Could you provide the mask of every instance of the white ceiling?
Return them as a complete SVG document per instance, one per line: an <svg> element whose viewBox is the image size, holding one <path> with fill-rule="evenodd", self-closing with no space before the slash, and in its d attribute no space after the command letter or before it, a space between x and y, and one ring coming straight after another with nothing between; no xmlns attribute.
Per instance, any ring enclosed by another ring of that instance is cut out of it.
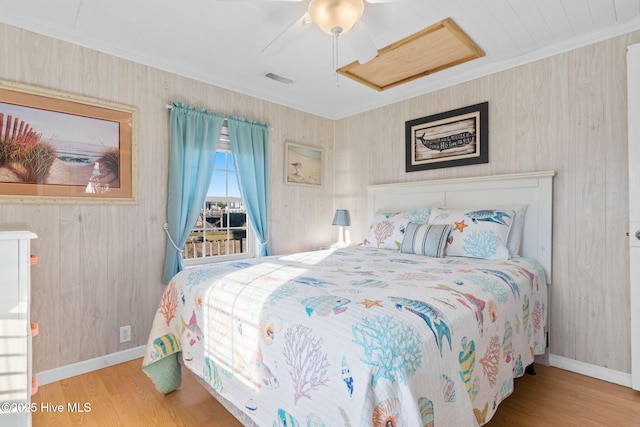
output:
<svg viewBox="0 0 640 427"><path fill-rule="evenodd" d="M91 48L219 86L332 119L340 118L412 97L614 36L640 29L640 0L407 0L378 4L366 3L362 20L378 50L449 16L486 52L486 57L380 92L333 73L332 38L313 24L276 56L260 53L267 44L305 13L308 2L252 0L0 0L0 21L12 25ZM339 45L339 67L356 59L344 35ZM292 79L294 83L286 85L263 77L269 71Z"/></svg>

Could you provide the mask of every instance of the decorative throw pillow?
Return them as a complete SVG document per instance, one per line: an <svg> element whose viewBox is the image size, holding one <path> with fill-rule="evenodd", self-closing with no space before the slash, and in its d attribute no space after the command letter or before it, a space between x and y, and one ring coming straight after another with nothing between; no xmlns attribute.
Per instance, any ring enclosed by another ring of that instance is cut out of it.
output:
<svg viewBox="0 0 640 427"><path fill-rule="evenodd" d="M371 226L361 246L377 248L389 249L398 251L402 243L406 227L410 222L421 223L427 223L430 216L430 208L423 208L404 212L390 213L379 213L375 216Z"/></svg>
<svg viewBox="0 0 640 427"><path fill-rule="evenodd" d="M429 224L450 224L452 227L445 252L445 256L458 256L487 259L503 260L509 259L509 252L507 246L507 240L514 216L514 210L492 209L473 210L469 209L447 209L438 208L432 209Z"/></svg>
<svg viewBox="0 0 640 427"><path fill-rule="evenodd" d="M425 208L422 208L405 212L404 215L407 220L414 223L421 224L427 224L429 220L431 211L429 207Z"/></svg>
<svg viewBox="0 0 640 427"><path fill-rule="evenodd" d="M451 229L451 225L447 224L437 225L409 223L406 228L403 241L401 247L401 252L405 253L422 255L432 257L443 257L445 248Z"/></svg>

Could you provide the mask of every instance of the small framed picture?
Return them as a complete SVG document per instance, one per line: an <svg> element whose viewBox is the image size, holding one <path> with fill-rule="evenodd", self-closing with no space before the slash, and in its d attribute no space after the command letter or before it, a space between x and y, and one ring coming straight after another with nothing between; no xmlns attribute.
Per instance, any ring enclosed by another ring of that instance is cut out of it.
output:
<svg viewBox="0 0 640 427"><path fill-rule="evenodd" d="M480 104L474 105L405 122L406 148L406 172L484 163L488 163L488 101Z"/></svg>
<svg viewBox="0 0 640 427"><path fill-rule="evenodd" d="M303 185L319 187L322 186L323 178L323 153L322 149L302 145L290 142L285 142L285 183L290 184Z"/></svg>

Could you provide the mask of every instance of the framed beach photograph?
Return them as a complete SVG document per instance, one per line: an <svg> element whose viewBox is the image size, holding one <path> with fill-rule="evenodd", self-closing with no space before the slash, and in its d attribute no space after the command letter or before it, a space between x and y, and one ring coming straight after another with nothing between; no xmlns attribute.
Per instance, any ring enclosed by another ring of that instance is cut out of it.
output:
<svg viewBox="0 0 640 427"><path fill-rule="evenodd" d="M406 172L476 164L488 163L488 102L474 105L405 122Z"/></svg>
<svg viewBox="0 0 640 427"><path fill-rule="evenodd" d="M135 203L137 199L137 150L136 141L137 109L129 106L4 81L0 81L0 202L9 203L23 202L40 203Z"/></svg>
<svg viewBox="0 0 640 427"><path fill-rule="evenodd" d="M285 142L285 182L289 184L305 185L318 187L322 186L323 154L322 149L297 144L290 142Z"/></svg>

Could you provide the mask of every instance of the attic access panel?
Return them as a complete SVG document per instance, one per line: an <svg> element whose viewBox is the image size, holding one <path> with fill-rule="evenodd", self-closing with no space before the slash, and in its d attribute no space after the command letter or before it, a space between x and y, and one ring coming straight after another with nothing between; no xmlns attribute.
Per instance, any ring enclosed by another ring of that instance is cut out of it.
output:
<svg viewBox="0 0 640 427"><path fill-rule="evenodd" d="M458 27L451 18L447 18L435 24L388 46L380 50L375 58L365 64L361 64L357 61L340 68L337 72L352 79L379 91L385 90L393 87L465 62L485 56L485 52Z"/></svg>

